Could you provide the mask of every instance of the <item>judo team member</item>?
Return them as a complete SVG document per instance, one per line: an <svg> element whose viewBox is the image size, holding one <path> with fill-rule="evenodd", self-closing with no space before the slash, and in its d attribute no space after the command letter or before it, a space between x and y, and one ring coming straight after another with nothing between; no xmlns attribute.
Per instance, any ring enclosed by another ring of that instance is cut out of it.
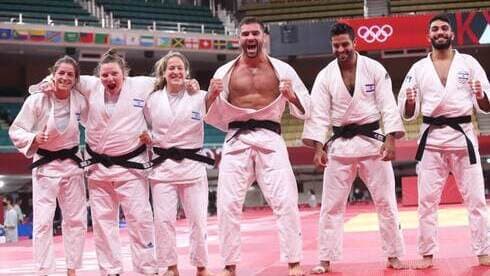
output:
<svg viewBox="0 0 490 276"><path fill-rule="evenodd" d="M190 92L186 87L189 82L186 78L190 69L188 59L179 52L170 52L155 64L156 84L146 103L144 111L151 133L145 132L141 137L143 142L153 145L154 158L152 162L154 166L149 176L152 193L153 204L155 219L156 253L158 266L167 268L166 276L179 276L178 266L175 227L179 198L182 203L186 216L189 220L190 226L190 263L197 267L197 276L205 276L210 275L206 268L208 263L207 234L206 230L208 198L208 183L205 163L214 164L214 160L198 153L203 147L204 132L203 119L205 112L205 91L199 91L195 86Z"/></svg>
<svg viewBox="0 0 490 276"><path fill-rule="evenodd" d="M131 246L133 268L136 272L149 275L157 273L154 250L153 216L149 200L149 189L144 168L149 168L146 147L140 140L139 135L147 129L143 108L147 97L153 89L154 79L147 77L128 77L128 68L124 59L112 49L103 55L96 69L96 77L82 75L77 89L87 98L89 109L86 127L86 150L89 157L82 163L86 170L97 257L102 275L117 275L123 272L120 243L118 230L119 208L121 206L127 222Z"/></svg>
<svg viewBox="0 0 490 276"><path fill-rule="evenodd" d="M449 173L454 175L458 188L468 209L473 253L478 256L480 265L490 265L489 251L490 247L487 224L487 211L484 190L484 181L478 148L478 141L471 122L471 116L474 108L479 112L490 113L490 104L488 100L490 85L484 70L474 58L453 49L451 45L454 35L448 18L443 14L431 18L428 33L428 38L432 45L432 51L427 57L420 60L412 66L405 79L399 94L399 104L401 113L404 119L413 120L422 112L423 121L417 154L418 194L419 231L418 244L418 252L424 257L416 268L425 268L433 266L433 255L437 253L437 211L442 191Z"/></svg>
<svg viewBox="0 0 490 276"><path fill-rule="evenodd" d="M306 120L302 137L305 145L315 148L313 163L319 167L325 167L324 174L322 202L319 225L319 253L320 265L313 268L312 273L321 274L330 271L331 262L341 257L344 216L348 196L357 173L366 185L372 196L378 216L383 251L388 260L388 266L397 269L406 268L398 258L404 253L404 243L399 220L395 191L395 181L391 161L395 156L395 139L403 137L405 133L392 90L391 79L383 66L376 61L361 55L355 51L355 37L353 29L348 24L338 23L331 27L331 43L336 59L319 72L314 83L311 98L311 117ZM327 131L333 128L333 136L327 141ZM383 120L384 136L380 129L380 120Z"/></svg>
<svg viewBox="0 0 490 276"><path fill-rule="evenodd" d="M57 60L52 69L52 82L54 93L37 93L28 97L9 130L9 134L14 145L28 158L34 158L31 166L33 181L33 241L34 257L38 274L43 275L55 272L55 261L53 245L53 220L57 199L60 206L63 218L62 227L68 275L75 275L75 270L81 267L83 249L87 225L86 198L83 171L80 166L81 158L79 151L79 120L86 121L87 106L84 98L74 87L79 79L79 70L77 62L68 55Z"/></svg>
<svg viewBox="0 0 490 276"><path fill-rule="evenodd" d="M240 217L246 193L253 180L257 181L268 203L276 216L279 230L281 260L289 263L289 275L304 275L300 262L302 255L302 244L298 204L298 193L294 174L289 161L286 145L280 134L281 130L280 123L281 117L287 103L293 115L299 118L307 118L309 107L309 96L306 88L292 67L283 62L268 56L263 49L264 39L264 25L255 18L244 18L240 24L240 39L241 55L218 69L210 83L207 104L209 108L205 121L227 133L223 148L218 180L218 211L220 246L225 268L220 275L236 275L235 270L240 258Z"/></svg>

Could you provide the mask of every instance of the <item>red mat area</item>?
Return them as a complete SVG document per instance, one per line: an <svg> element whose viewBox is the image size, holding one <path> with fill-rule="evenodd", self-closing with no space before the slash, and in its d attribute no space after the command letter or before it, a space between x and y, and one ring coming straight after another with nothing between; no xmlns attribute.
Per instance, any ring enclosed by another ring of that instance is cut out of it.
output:
<svg viewBox="0 0 490 276"><path fill-rule="evenodd" d="M386 269L380 246L380 239L377 232L353 232L344 234L344 250L342 260L333 264L333 271L327 275L432 275L436 276L457 275L490 275L490 269L477 266L477 260L470 251L469 238L469 232L467 227L445 227L439 229L440 253L437 257L434 268L421 271L410 270L398 271ZM242 224L242 258L238 275L243 276L257 275L266 276L287 275L286 264L279 263L279 251L277 229L271 210L249 210L244 213ZM32 256L30 240L24 240L17 243L8 245L0 245L0 275L34 275L34 268L31 260ZM304 267L308 270L317 263L316 243L319 209L305 209L301 211L302 221L304 252ZM181 275L194 275L194 269L189 264L187 236L188 232L185 221L179 221L178 231L179 263ZM215 272L219 271L221 267L218 247L216 218L209 218L209 237L210 269ZM83 269L79 271L79 275L99 275L93 242L93 235L89 232L85 247ZM412 262L418 259L416 252L416 229L404 230L406 249L407 254L403 259ZM138 275L131 272L131 266L127 232L123 228L122 232L124 267L127 275ZM55 243L58 270L56 275L64 275L64 269L63 248L61 238L56 236ZM346 220L361 213L374 212L374 207L370 205L355 205L348 208ZM414 208L401 208L401 210L414 210Z"/></svg>

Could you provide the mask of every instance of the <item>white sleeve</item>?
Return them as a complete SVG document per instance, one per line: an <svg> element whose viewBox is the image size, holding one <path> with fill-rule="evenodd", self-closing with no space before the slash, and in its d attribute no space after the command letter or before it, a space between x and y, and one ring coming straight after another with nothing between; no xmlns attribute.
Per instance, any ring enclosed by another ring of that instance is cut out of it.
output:
<svg viewBox="0 0 490 276"><path fill-rule="evenodd" d="M296 72L292 67L289 67L289 77L291 78L293 90L302 106L304 110L304 113L297 107L293 104L289 102L289 107L290 113L294 116L299 119L303 119L304 120L310 117L311 101L309 93L306 87Z"/></svg>
<svg viewBox="0 0 490 276"><path fill-rule="evenodd" d="M421 91L417 81L415 65L413 65L410 69L405 78L400 89L398 96L398 108L403 119L407 121L415 120L420 112L421 99L422 99ZM409 117L405 116L406 92L406 88L411 88L416 90L415 109L413 116Z"/></svg>
<svg viewBox="0 0 490 276"><path fill-rule="evenodd" d="M472 74L471 78L476 81L476 80L480 81L482 88L482 89L486 95L487 99L489 99L490 101L490 84L487 76L485 72L485 71L480 64L474 57L468 56L467 57L468 65L472 67L470 67ZM476 96L472 95L473 104L477 112L485 114L490 114L490 112L486 112L480 108L477 101Z"/></svg>
<svg viewBox="0 0 490 276"><path fill-rule="evenodd" d="M322 70L317 76L312 89L310 110L311 114L305 121L302 136L302 140L305 145L310 146L314 145L312 141L316 141L324 145L327 139L327 134L328 130L331 125L330 119L331 107L331 95L328 90L326 71Z"/></svg>
<svg viewBox="0 0 490 276"><path fill-rule="evenodd" d="M41 84L48 82L50 82L54 79L53 78L52 74L51 74L47 76L40 82L29 86L28 90L29 94L41 93L43 92L41 89Z"/></svg>
<svg viewBox="0 0 490 276"><path fill-rule="evenodd" d="M91 92L95 90L96 86L101 83L100 79L94 76L83 75L82 77L81 75L78 83L75 88L76 89L85 97L87 98Z"/></svg>
<svg viewBox="0 0 490 276"><path fill-rule="evenodd" d="M393 92L391 79L387 71L382 65L378 64L375 78L376 86L376 101L379 111L381 112L384 129L385 134L393 133L397 139L401 138L405 135L405 131L401 117L397 107Z"/></svg>
<svg viewBox="0 0 490 276"><path fill-rule="evenodd" d="M37 149L33 144L37 131L36 126L39 121L42 106L41 101L41 97L38 95L32 95L27 98L22 107L20 111L15 119L9 129L9 135L15 147L23 154L28 158L32 158Z"/></svg>
<svg viewBox="0 0 490 276"><path fill-rule="evenodd" d="M142 89L141 90L146 97L145 98L145 99L149 99L148 98L154 90L155 86L156 79L154 77L140 76L137 76L133 77L127 77L130 79L136 83L137 83L138 89Z"/></svg>

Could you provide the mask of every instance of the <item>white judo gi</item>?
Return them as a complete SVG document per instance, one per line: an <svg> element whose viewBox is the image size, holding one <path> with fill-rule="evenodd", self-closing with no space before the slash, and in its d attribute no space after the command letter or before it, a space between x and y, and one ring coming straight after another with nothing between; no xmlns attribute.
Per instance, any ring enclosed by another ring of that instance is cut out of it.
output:
<svg viewBox="0 0 490 276"><path fill-rule="evenodd" d="M225 89L210 107L205 118L207 123L227 133L223 147L219 171L217 200L221 254L225 265L231 265L238 264L240 255L240 217L246 193L250 185L257 180L266 200L276 216L279 230L281 260L289 263L298 262L302 257L302 245L300 223L298 207L298 194L296 182L289 160L286 145L281 135L269 130L260 128L253 131L245 131L228 141L237 130L228 130L228 123L233 121L262 120L269 120L279 123L287 101L283 95L279 95L271 104L259 110L236 107L227 101L229 79L234 65L238 58L218 68L213 78L223 79ZM304 120L309 114L309 96L306 88L292 67L282 61L269 57L271 63L279 80L288 79L292 81L293 88L306 113L301 112L295 105L289 104L290 111L295 116Z"/></svg>
<svg viewBox="0 0 490 276"><path fill-rule="evenodd" d="M113 165L108 168L99 163L91 165L87 168L88 185L94 230L97 257L102 274L115 274L123 271L118 230L119 206L121 206L127 222L131 246L132 260L134 270L140 273L153 273L157 271L154 255L154 243L153 220L152 212L149 200L149 192L145 170L129 169L117 165ZM146 100L154 85L154 79L146 77L126 77L117 102L111 115L108 114L104 100L104 87L97 77L81 76L79 86L80 91L86 96L89 105L88 120L86 125L87 143L94 152L111 156L119 156L133 151L141 146L139 135L147 129L143 111ZM144 163L148 161L148 156L145 152L130 160L139 163Z"/></svg>
<svg viewBox="0 0 490 276"><path fill-rule="evenodd" d="M53 245L53 221L57 199L62 212L62 227L67 267L69 269L77 269L81 267L83 249L87 224L86 196L84 183L83 170L71 159L55 160L33 169L33 241L34 257L38 273L44 275L55 271L55 259ZM36 152L39 148L33 144L37 132L45 130L48 134L48 141L38 147L50 151L55 151L72 148L79 145L80 136L79 129L79 120L85 121L87 111L86 102L82 95L76 91L71 91L69 100L62 105L69 105L68 123L64 129L59 129L55 110L57 105L54 95L41 93L34 94L28 97L9 130L9 134L14 145L28 158L33 158L35 162L41 158Z"/></svg>
<svg viewBox="0 0 490 276"><path fill-rule="evenodd" d="M437 237L437 211L444 185L450 172L454 175L459 190L468 209L473 254L481 255L490 253L487 223L487 212L484 191L484 182L478 149L478 141L472 123L464 123L460 125L474 146L476 157L476 164L470 164L466 142L463 134L448 126L438 127L432 127L428 135L425 152L417 166L418 182L418 197L419 229L418 250L421 255L432 255L438 252ZM421 112L424 116L437 117L441 116L448 117L471 116L474 108L479 112L483 112L479 107L469 85L469 80L480 80L485 95L490 96L490 85L485 72L477 60L468 55L458 53L455 49L455 54L450 67L445 88L440 80L431 59L430 55L420 60L413 65L407 75L401 88L398 99L401 114L405 120L414 120ZM413 117L405 118L406 88L413 88L417 90L415 110ZM428 125L422 124L420 133L424 132Z"/></svg>
<svg viewBox="0 0 490 276"><path fill-rule="evenodd" d="M159 267L164 268L177 264L177 254L175 225L179 198L181 202L190 225L190 263L197 267L207 266L208 258L206 225L208 200L208 183L205 163L187 159L177 161L168 158L162 163L155 166L150 173L149 177L152 190L152 195L155 219L155 229L157 261ZM152 93L148 99L144 110L147 121L151 131L153 146L167 149L173 147L181 149L195 149L203 147L204 132L203 117L206 111L205 102L206 91L200 91L190 94L186 91L182 91L175 95L169 93L164 89Z"/></svg>
<svg viewBox="0 0 490 276"><path fill-rule="evenodd" d="M383 142L362 135L358 135L349 139L340 137L328 145L328 161L324 173L322 203L319 225L319 259L323 261L331 261L336 260L340 257L342 252L344 215L348 196L353 182L358 172L371 193L378 215L383 252L388 257L398 257L404 253L404 244L398 214L395 192L395 180L392 166L390 161L381 161L380 151ZM404 135L404 129L402 121L399 115L392 89L390 77L382 65L376 61L364 56L357 54L357 61L355 87L353 97L348 91L344 83L337 60L333 61L320 71L315 80L311 97L311 117L306 120L302 137L305 144L309 144L306 140L316 141L324 145L327 140L327 132L330 127L354 124L360 125L374 122L382 119L385 133L395 133L396 138ZM382 133L379 128L376 133Z"/></svg>

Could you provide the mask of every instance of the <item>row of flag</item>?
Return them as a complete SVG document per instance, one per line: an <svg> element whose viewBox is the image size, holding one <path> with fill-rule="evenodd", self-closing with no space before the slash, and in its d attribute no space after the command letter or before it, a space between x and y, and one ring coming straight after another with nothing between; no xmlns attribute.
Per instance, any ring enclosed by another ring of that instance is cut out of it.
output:
<svg viewBox="0 0 490 276"><path fill-rule="evenodd" d="M198 49L233 50L238 49L239 45L238 40L234 39L232 40L191 38L169 37L164 37L149 35L145 35L129 33L100 33L48 31L44 30L26 30L4 29L0 28L0 40L19 40L39 42L63 43L71 43L94 44L102 45L123 46L158 47L163 48L177 48Z"/></svg>

